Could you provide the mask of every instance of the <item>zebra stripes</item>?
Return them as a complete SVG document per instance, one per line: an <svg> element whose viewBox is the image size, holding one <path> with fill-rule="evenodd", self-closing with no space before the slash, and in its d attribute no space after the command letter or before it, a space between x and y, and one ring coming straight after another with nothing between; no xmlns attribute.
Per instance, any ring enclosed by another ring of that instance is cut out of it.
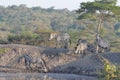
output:
<svg viewBox="0 0 120 80"><path fill-rule="evenodd" d="M21 59L24 58L26 69L30 69L31 70L32 69L30 65L33 63L34 63L33 60L32 56L28 55L22 55L22 56L18 58L17 62L20 63Z"/></svg>
<svg viewBox="0 0 120 80"><path fill-rule="evenodd" d="M77 54L77 53L82 55L82 58L85 54L86 56L85 52L87 49L87 40L79 39L75 48L75 54Z"/></svg>
<svg viewBox="0 0 120 80"><path fill-rule="evenodd" d="M33 67L32 65L34 65L35 68L40 68L40 67L44 69L45 73L46 71L47 73L48 69L45 62L41 57L38 59L37 59L34 61L32 56L27 54L25 55L23 55L18 58L17 62L20 63L21 59L24 59L24 64L25 62L26 69L31 70L33 70L32 66Z"/></svg>
<svg viewBox="0 0 120 80"><path fill-rule="evenodd" d="M64 48L68 48L68 43L70 42L71 45L70 35L67 33L59 33L61 34L55 33L50 33L50 35L49 40L56 39L57 43L56 41L56 46L60 45L61 46L61 48L64 43ZM63 44L61 45L59 44Z"/></svg>
<svg viewBox="0 0 120 80"><path fill-rule="evenodd" d="M103 40L100 36L100 34L97 34L96 37L96 41L98 46L104 49L108 50L110 47L110 43L106 41Z"/></svg>

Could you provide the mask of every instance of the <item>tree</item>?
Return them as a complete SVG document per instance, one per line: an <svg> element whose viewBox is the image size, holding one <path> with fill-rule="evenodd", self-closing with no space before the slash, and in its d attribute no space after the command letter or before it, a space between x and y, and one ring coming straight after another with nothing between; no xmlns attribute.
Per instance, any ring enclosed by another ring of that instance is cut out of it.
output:
<svg viewBox="0 0 120 80"><path fill-rule="evenodd" d="M108 17L112 16L113 17L117 14L118 15L120 15L120 13L118 14L119 10L120 11L120 7L118 6L116 6L116 4L117 0L96 0L92 2L85 2L87 3L83 2L81 3L80 7L81 8L77 10L77 13L80 13L80 17L79 15L78 19L91 18L89 19L96 18L94 19L98 20L97 33L98 34L100 34L100 29L101 31L102 24L104 20L108 19ZM118 11L114 10L117 9ZM98 44L97 47L98 49Z"/></svg>

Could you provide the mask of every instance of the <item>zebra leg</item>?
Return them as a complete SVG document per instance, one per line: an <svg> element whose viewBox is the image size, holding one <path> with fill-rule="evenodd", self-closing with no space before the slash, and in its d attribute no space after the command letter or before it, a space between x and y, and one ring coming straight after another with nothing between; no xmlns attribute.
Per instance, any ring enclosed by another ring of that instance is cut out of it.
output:
<svg viewBox="0 0 120 80"><path fill-rule="evenodd" d="M83 50L79 50L80 57L84 58L83 57Z"/></svg>
<svg viewBox="0 0 120 80"><path fill-rule="evenodd" d="M64 45L64 48L67 49L68 49L68 42L66 41Z"/></svg>
<svg viewBox="0 0 120 80"><path fill-rule="evenodd" d="M58 41L57 41L54 48L57 48L58 44Z"/></svg>
<svg viewBox="0 0 120 80"><path fill-rule="evenodd" d="M74 54L76 54L76 51L77 47L74 47Z"/></svg>
<svg viewBox="0 0 120 80"><path fill-rule="evenodd" d="M45 61L43 61L45 60L41 58L42 65L44 69L45 72L48 72L48 68Z"/></svg>
<svg viewBox="0 0 120 80"><path fill-rule="evenodd" d="M63 44L63 42L61 41L57 41L57 43L56 47L60 48L64 47L62 46Z"/></svg>
<svg viewBox="0 0 120 80"><path fill-rule="evenodd" d="M81 56L83 59L84 55L84 50L81 50Z"/></svg>
<svg viewBox="0 0 120 80"><path fill-rule="evenodd" d="M99 53L99 46L97 45L96 49L96 53Z"/></svg>
<svg viewBox="0 0 120 80"><path fill-rule="evenodd" d="M60 43L60 48L63 48L65 43L64 41L60 41L59 45Z"/></svg>
<svg viewBox="0 0 120 80"><path fill-rule="evenodd" d="M26 59L25 63L26 65L26 69L31 70L32 70L31 66L29 65L31 64L29 60L28 62Z"/></svg>
<svg viewBox="0 0 120 80"><path fill-rule="evenodd" d="M80 54L81 54L81 51L79 49L77 53Z"/></svg>
<svg viewBox="0 0 120 80"><path fill-rule="evenodd" d="M76 54L80 53L80 52L77 48L74 53Z"/></svg>
<svg viewBox="0 0 120 80"><path fill-rule="evenodd" d="M86 50L87 52L86 48L83 52L83 55L86 56Z"/></svg>
<svg viewBox="0 0 120 80"><path fill-rule="evenodd" d="M25 64L27 71L29 68L29 61L25 60Z"/></svg>

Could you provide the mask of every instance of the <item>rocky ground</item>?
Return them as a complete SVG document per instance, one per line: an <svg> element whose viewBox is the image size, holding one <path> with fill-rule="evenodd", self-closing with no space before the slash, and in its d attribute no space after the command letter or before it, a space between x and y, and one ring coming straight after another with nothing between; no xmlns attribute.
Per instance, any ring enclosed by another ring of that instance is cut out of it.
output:
<svg viewBox="0 0 120 80"><path fill-rule="evenodd" d="M0 72L32 72L31 70L27 70L25 64L25 60L23 59L19 64L18 61L20 57L25 55L29 55L31 56L33 61L39 60L38 61L42 59L44 61L49 73L64 73L84 75L95 76L103 67L103 63L102 63L100 58L97 54L93 53L88 54L84 57L82 58L81 59L80 54L76 55L74 55L72 51L69 51L65 49L59 48L40 47L38 47L25 45L13 44L9 44L5 45L0 45ZM120 65L120 53L101 53L103 54L98 54L100 55L107 59L111 62L115 64L116 65ZM45 72L45 71L41 69L42 70L38 69L36 71L36 67L34 67L32 66L34 70L32 71L37 72ZM42 67L37 67L40 68Z"/></svg>

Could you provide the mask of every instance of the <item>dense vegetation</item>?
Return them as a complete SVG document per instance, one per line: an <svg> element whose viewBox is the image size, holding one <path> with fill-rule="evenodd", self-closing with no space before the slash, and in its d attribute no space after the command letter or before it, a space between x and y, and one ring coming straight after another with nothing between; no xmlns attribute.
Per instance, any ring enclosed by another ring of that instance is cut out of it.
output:
<svg viewBox="0 0 120 80"><path fill-rule="evenodd" d="M87 19L77 20L79 14L76 13L76 11L70 11L66 9L54 9L54 7L51 7L46 9L39 7L35 7L29 8L22 4L22 5L17 6L15 5L6 7L0 6L0 42L1 44L6 43L15 43L24 44L35 45L39 46L40 45L44 45L43 43L47 42L48 38L50 32L59 32L57 31L64 32L68 32L71 36L72 41L73 45L77 40L79 38L84 38L90 41L88 42L90 43L94 43L95 38L95 34L98 23L93 16L90 15L84 15L84 17L92 16L91 17L91 19ZM112 16L114 17L110 17L110 19L103 22L103 24L105 27L101 29L103 39L107 40L107 41L111 42L112 46L112 51L119 51L120 45L120 40L119 42L120 37L120 33L119 29L120 29L119 21L118 17ZM119 24L116 24L117 23Z"/></svg>

